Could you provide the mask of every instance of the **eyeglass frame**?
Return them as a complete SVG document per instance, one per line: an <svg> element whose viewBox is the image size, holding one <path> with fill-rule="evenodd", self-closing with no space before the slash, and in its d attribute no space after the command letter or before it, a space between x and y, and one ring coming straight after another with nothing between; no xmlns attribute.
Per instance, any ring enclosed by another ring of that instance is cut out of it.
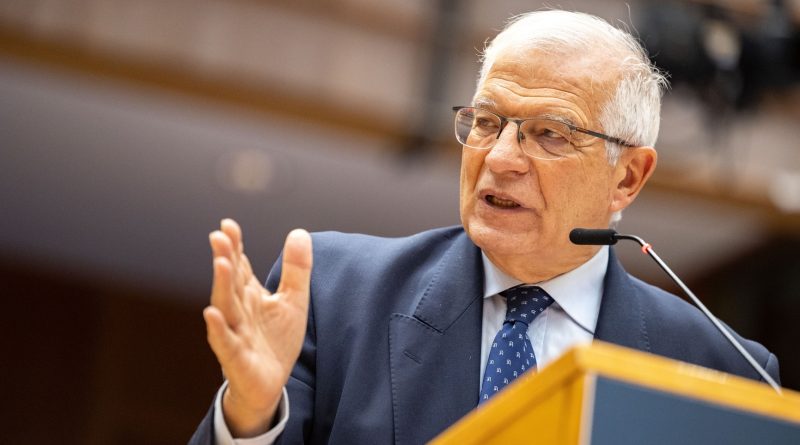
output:
<svg viewBox="0 0 800 445"><path fill-rule="evenodd" d="M496 116L500 119L500 126L496 138L497 141L509 122L517 124L517 134L516 136L518 143L521 143L521 133L520 129L522 124L526 121L533 120L542 120L542 119L555 121L567 126L571 131L575 131L595 137L626 147L635 147L637 146L619 138L611 136L595 131L582 128L570 123L561 120L550 118L534 118L516 119L503 116L493 111L482 108L471 106L455 106L451 109L457 116L459 111L463 109L470 108L490 113ZM469 147L480 149L492 149L493 145L485 148L477 147ZM570 142L571 145L575 145Z"/></svg>

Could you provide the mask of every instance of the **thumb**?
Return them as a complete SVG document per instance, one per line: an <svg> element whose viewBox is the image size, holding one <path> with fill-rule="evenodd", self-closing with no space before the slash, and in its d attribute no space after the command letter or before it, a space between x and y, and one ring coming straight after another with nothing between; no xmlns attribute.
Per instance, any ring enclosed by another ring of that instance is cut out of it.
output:
<svg viewBox="0 0 800 445"><path fill-rule="evenodd" d="M287 235L283 252L282 270L281 279L278 289L278 293L299 293L307 298L309 291L311 270L312 266L312 243L311 238L308 232L302 229L295 229Z"/></svg>

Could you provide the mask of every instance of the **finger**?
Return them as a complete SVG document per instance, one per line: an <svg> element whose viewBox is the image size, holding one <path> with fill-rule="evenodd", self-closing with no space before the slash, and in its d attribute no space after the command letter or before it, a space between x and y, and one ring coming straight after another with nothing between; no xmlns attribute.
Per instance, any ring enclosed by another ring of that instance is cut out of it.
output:
<svg viewBox="0 0 800 445"><path fill-rule="evenodd" d="M234 250L232 241L230 237L227 233L220 231L215 231L210 234L210 241L215 257L223 257L229 260L232 266L234 272L233 277L233 283L235 287L235 291L238 298L242 298L244 291L244 287L249 280L248 276L249 264L244 271L240 266L241 261L238 253Z"/></svg>
<svg viewBox="0 0 800 445"><path fill-rule="evenodd" d="M212 287L211 300L211 304L220 310L224 318L228 325L235 329L239 324L243 316L241 303L235 294L233 282L233 271L229 260L224 257L215 257L213 263L214 275Z"/></svg>
<svg viewBox="0 0 800 445"><path fill-rule="evenodd" d="M209 240L212 250L213 256L216 257L220 256L228 258L233 263L235 262L234 253L231 240L228 235L221 231L217 230L209 233Z"/></svg>
<svg viewBox="0 0 800 445"><path fill-rule="evenodd" d="M242 254L240 258L240 269L242 269L245 275L245 279L249 282L254 276L251 264L246 254Z"/></svg>
<svg viewBox="0 0 800 445"><path fill-rule="evenodd" d="M250 280L251 270L248 263L246 267L242 267L244 252L244 247L242 239L242 232L238 223L234 219L227 218L222 220L220 224L221 230L230 240L234 258L234 264L237 270L236 282L237 292L241 295L244 291L244 287Z"/></svg>
<svg viewBox="0 0 800 445"><path fill-rule="evenodd" d="M249 261L246 265L243 259L244 255L237 255L236 269L235 278L235 284L237 292L240 297L245 297L245 290L246 286L250 283L252 274L249 267Z"/></svg>
<svg viewBox="0 0 800 445"><path fill-rule="evenodd" d="M207 329L207 339L220 364L224 367L236 353L240 345L239 340L234 333L228 326L222 313L215 306L209 306L204 309L203 314Z"/></svg>
<svg viewBox="0 0 800 445"><path fill-rule="evenodd" d="M240 254L244 251L242 239L242 233L241 229L239 225L235 220L228 218L222 220L220 224L221 230L223 232L230 238L234 251Z"/></svg>
<svg viewBox="0 0 800 445"><path fill-rule="evenodd" d="M283 252L282 274L280 283L278 289L278 293L285 293L294 294L291 300L304 306L307 306L310 283L310 279L312 264L312 242L309 233L301 229L296 229L291 232L287 236ZM293 298L296 296L301 298Z"/></svg>

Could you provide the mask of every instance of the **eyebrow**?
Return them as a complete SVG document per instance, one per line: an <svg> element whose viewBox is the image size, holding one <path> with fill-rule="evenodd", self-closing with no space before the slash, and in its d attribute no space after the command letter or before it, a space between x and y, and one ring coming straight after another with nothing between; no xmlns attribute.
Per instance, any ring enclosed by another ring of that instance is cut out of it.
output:
<svg viewBox="0 0 800 445"><path fill-rule="evenodd" d="M472 106L476 108L487 108L492 110L496 110L496 104L494 100L487 98L482 97L474 100Z"/></svg>
<svg viewBox="0 0 800 445"><path fill-rule="evenodd" d="M564 116L555 114L546 113L534 116L528 118L541 118L548 119L566 124L578 128L582 128L580 125L576 124L574 120ZM489 98L481 97L475 99L473 102L472 107L477 108L486 109L490 111L497 112L496 102Z"/></svg>
<svg viewBox="0 0 800 445"><path fill-rule="evenodd" d="M571 119L562 115L548 114L543 114L536 117L548 119L566 124L575 127L580 127Z"/></svg>

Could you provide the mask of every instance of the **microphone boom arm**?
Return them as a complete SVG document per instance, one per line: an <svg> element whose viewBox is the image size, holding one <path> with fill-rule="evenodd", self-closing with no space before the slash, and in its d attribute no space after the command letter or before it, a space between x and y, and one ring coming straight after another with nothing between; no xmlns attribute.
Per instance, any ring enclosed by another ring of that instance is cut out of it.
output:
<svg viewBox="0 0 800 445"><path fill-rule="evenodd" d="M738 351L758 373L764 381L768 383L779 395L782 395L781 388L769 374L765 371L745 348L736 340L725 326L716 318L696 296L653 250L651 245L638 236L619 234L615 233L613 237L618 240L620 239L633 240L642 246L642 252L648 254L670 277L684 292L701 311L715 326L723 335Z"/></svg>

